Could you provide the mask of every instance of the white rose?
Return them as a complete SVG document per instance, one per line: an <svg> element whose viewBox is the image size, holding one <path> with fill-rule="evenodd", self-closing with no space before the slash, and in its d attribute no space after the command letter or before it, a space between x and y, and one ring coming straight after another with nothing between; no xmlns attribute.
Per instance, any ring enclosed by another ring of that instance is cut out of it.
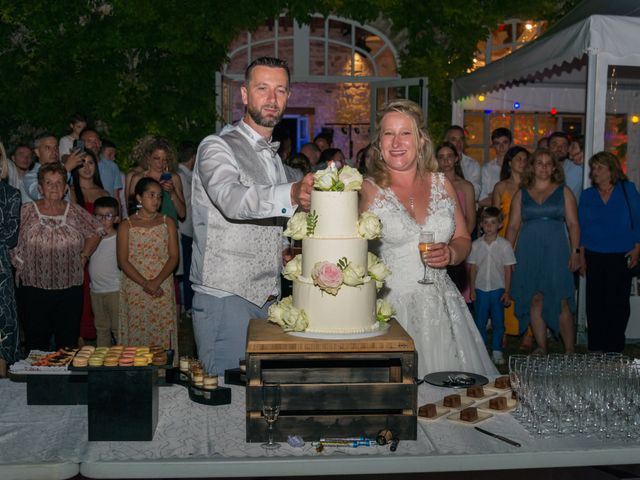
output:
<svg viewBox="0 0 640 480"><path fill-rule="evenodd" d="M292 281L296 279L301 275L302 271L302 255L298 254L290 261L284 266L283 272L283 276L288 280Z"/></svg>
<svg viewBox="0 0 640 480"><path fill-rule="evenodd" d="M372 252L368 252L367 257L368 267L370 271L371 267L380 261L378 257L374 254Z"/></svg>
<svg viewBox="0 0 640 480"><path fill-rule="evenodd" d="M387 322L395 313L393 307L387 301L379 298L376 302L376 317L377 321L382 322Z"/></svg>
<svg viewBox="0 0 640 480"><path fill-rule="evenodd" d="M282 298L280 302L282 305L287 306L292 306L293 304L293 298L290 294L290 296Z"/></svg>
<svg viewBox="0 0 640 480"><path fill-rule="evenodd" d="M336 169L332 164L329 168L322 170L317 171L314 175L314 189L322 191L330 191L338 180L338 174Z"/></svg>
<svg viewBox="0 0 640 480"><path fill-rule="evenodd" d="M357 223L358 234L363 238L367 240L371 240L375 239L379 237L381 233L381 224L379 218L374 214L370 212L363 212L360 217Z"/></svg>
<svg viewBox="0 0 640 480"><path fill-rule="evenodd" d="M364 283L364 267L351 262L342 270L343 276L343 284L350 286L356 286L360 285Z"/></svg>
<svg viewBox="0 0 640 480"><path fill-rule="evenodd" d="M302 331L306 329L308 325L308 320L304 311L295 307L291 305L284 310L283 321L284 324L283 327L285 331Z"/></svg>
<svg viewBox="0 0 640 480"><path fill-rule="evenodd" d="M381 261L379 261L373 264L369 264L368 273L376 282L377 289L382 288L385 279L391 272L387 266Z"/></svg>
<svg viewBox="0 0 640 480"><path fill-rule="evenodd" d="M342 168L339 173L339 179L344 186L343 191L357 191L361 189L362 184L363 180L362 176L358 170L347 165Z"/></svg>
<svg viewBox="0 0 640 480"><path fill-rule="evenodd" d="M283 234L295 240L301 240L307 236L307 212L297 212L290 218L287 224L287 227Z"/></svg>
<svg viewBox="0 0 640 480"><path fill-rule="evenodd" d="M280 302L276 302L271 305L268 309L268 315L267 319L271 322L284 327L284 316L286 307L284 307Z"/></svg>

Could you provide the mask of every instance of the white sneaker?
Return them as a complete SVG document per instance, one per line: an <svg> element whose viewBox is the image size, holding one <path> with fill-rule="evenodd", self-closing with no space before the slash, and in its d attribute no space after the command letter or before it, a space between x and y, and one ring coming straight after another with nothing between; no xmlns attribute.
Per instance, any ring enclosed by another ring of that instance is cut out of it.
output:
<svg viewBox="0 0 640 480"><path fill-rule="evenodd" d="M492 360L495 365L503 365L505 364L505 360L502 351L493 351L492 354Z"/></svg>

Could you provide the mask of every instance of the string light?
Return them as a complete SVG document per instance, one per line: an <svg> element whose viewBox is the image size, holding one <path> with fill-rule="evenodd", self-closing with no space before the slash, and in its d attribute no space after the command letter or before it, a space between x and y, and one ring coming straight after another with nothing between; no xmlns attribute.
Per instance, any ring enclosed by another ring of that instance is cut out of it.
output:
<svg viewBox="0 0 640 480"><path fill-rule="evenodd" d="M640 117L637 115L633 115L631 118L631 122L634 124L638 124L639 120L640 122Z"/></svg>
<svg viewBox="0 0 640 480"><path fill-rule="evenodd" d="M519 102L515 102L513 105L514 109L516 109L516 110L520 108L520 106L521 106Z"/></svg>
<svg viewBox="0 0 640 480"><path fill-rule="evenodd" d="M485 101L485 97L484 95L480 95L479 94L478 99L480 102L484 102Z"/></svg>
<svg viewBox="0 0 640 480"><path fill-rule="evenodd" d="M557 114L557 110L554 106L550 111L551 115L555 115Z"/></svg>

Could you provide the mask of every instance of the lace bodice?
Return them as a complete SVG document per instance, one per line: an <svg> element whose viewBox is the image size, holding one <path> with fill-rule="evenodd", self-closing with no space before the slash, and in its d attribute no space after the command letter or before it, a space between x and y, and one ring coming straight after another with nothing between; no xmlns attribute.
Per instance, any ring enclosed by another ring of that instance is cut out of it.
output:
<svg viewBox="0 0 640 480"><path fill-rule="evenodd" d="M426 217L424 224L419 224L408 212L391 189L379 189L369 209L380 218L382 225L382 238L378 248L378 253L387 265L393 266L392 274L388 281L390 288L397 285L414 283L422 276L423 268L418 249L418 237L421 229L434 232L436 242L449 242L455 230L455 222L454 218L455 200L450 196L445 187L445 176L440 173L431 173L431 192ZM431 273L436 278L442 278L446 273L446 269L433 269Z"/></svg>

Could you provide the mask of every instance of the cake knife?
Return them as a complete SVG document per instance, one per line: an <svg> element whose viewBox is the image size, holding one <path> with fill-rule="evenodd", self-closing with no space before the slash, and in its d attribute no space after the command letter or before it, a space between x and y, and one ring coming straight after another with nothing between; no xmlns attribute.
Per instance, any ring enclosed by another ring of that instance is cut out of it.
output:
<svg viewBox="0 0 640 480"><path fill-rule="evenodd" d="M521 447L521 444L510 439L495 433L493 433L476 426L475 429L476 430L482 433L492 437L500 440L516 447Z"/></svg>

